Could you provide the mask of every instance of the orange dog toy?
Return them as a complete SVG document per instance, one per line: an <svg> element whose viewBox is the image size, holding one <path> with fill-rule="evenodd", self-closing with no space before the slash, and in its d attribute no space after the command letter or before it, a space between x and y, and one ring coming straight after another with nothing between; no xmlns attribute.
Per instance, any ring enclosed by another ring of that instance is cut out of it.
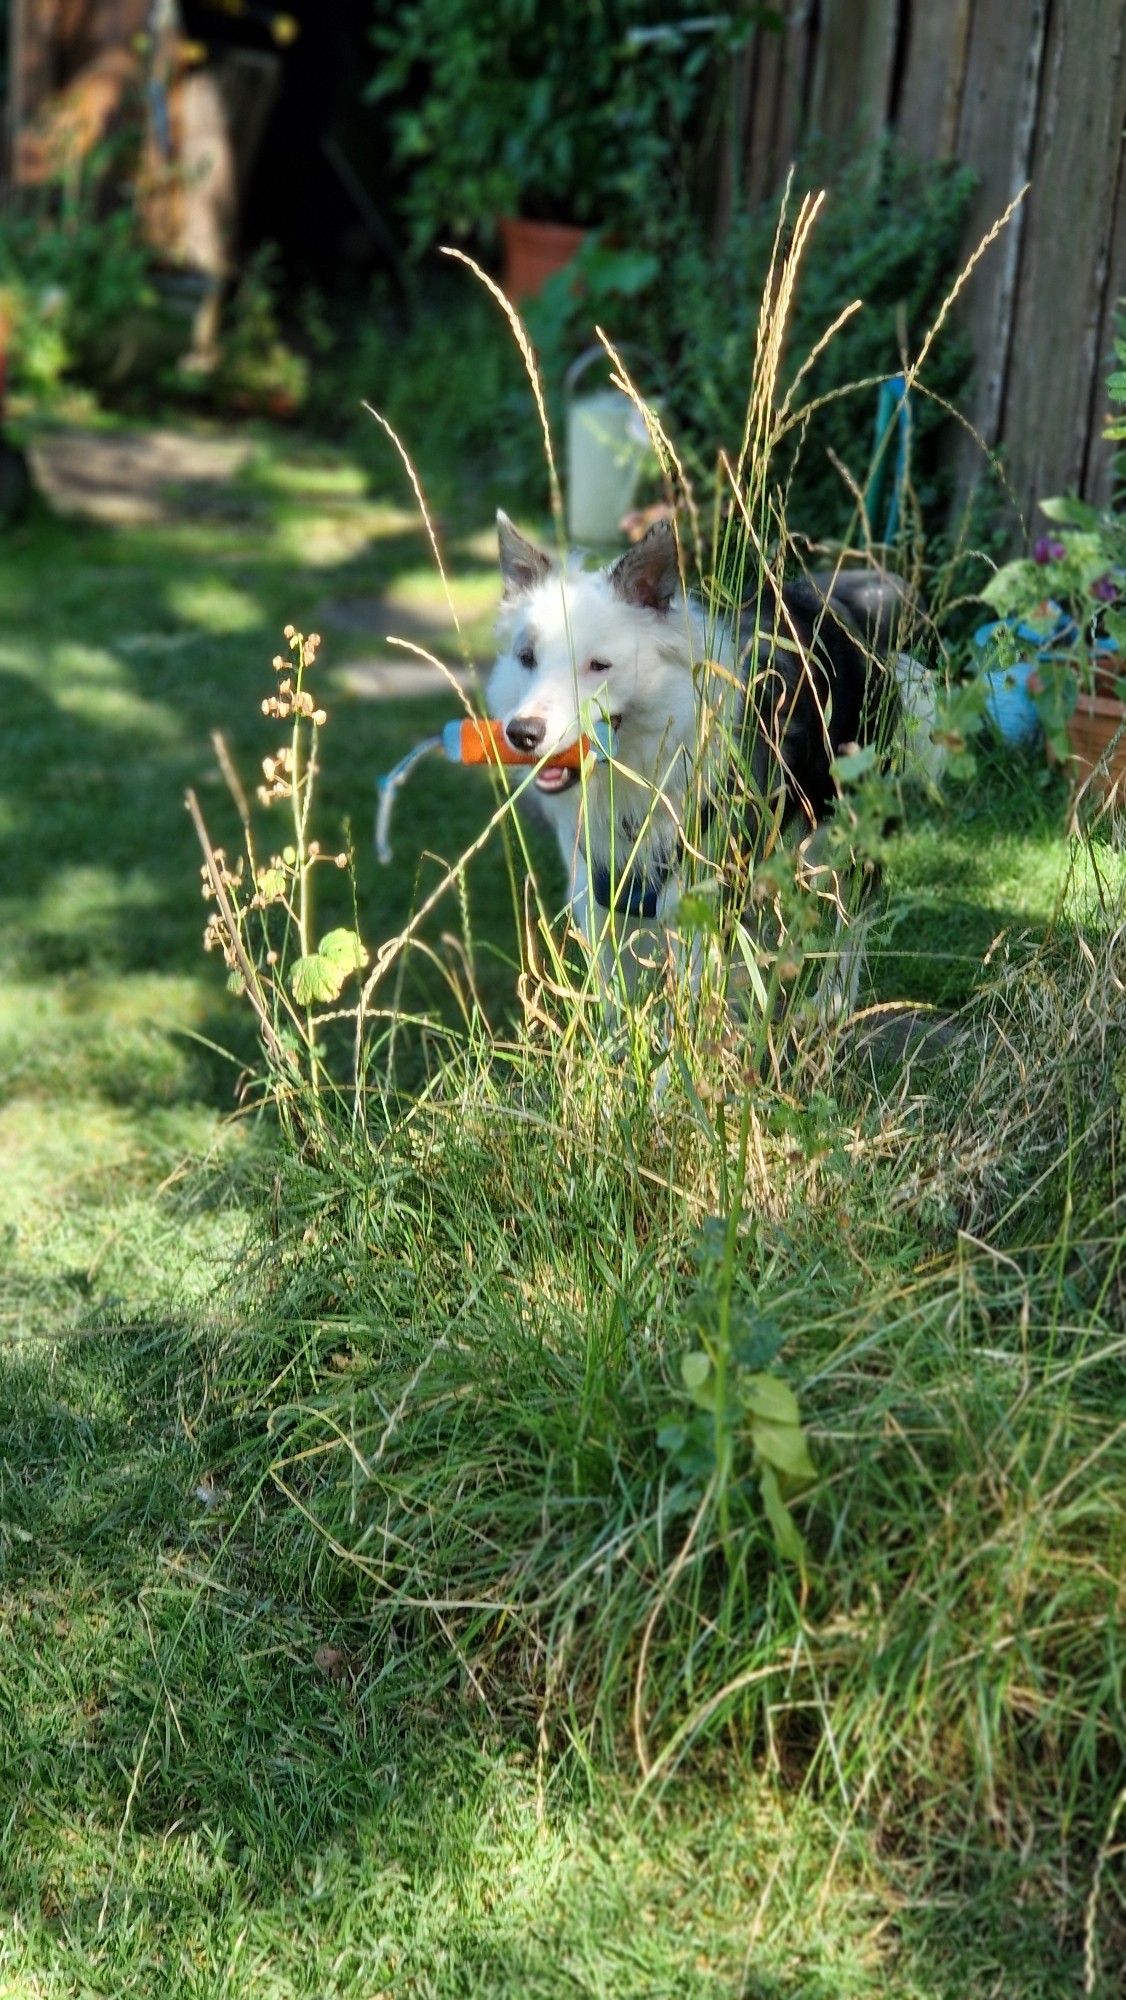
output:
<svg viewBox="0 0 1126 2000"><path fill-rule="evenodd" d="M441 733L418 744L394 768L379 779L375 834L377 858L385 864L392 860L389 841L391 813L396 793L421 758L439 748L449 761L466 765L559 768L579 771L589 755L606 762L612 752L612 733L608 721L596 721L591 736L582 735L577 741L545 756L517 751L505 735L501 721L468 717L446 723Z"/></svg>
<svg viewBox="0 0 1126 2000"><path fill-rule="evenodd" d="M508 766L531 766L543 763L544 767L578 770L591 752L604 756L609 746L600 738L580 737L577 741L545 757L517 750L506 737L502 723L495 720L466 718L448 723L443 729L441 743L445 756L452 762L476 765L497 763Z"/></svg>

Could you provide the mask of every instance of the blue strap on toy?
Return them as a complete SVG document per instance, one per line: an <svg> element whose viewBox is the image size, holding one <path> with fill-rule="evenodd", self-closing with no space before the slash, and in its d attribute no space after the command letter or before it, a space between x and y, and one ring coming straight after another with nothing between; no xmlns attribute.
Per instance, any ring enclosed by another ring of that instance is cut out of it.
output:
<svg viewBox="0 0 1126 2000"><path fill-rule="evenodd" d="M885 545L893 544L898 533L902 494L908 471L911 420L910 399L905 376L901 373L890 377L880 385L877 405L873 462L863 497L863 504L870 534L881 503L890 452L888 443L894 426L897 432L894 453L894 480L882 539Z"/></svg>
<svg viewBox="0 0 1126 2000"><path fill-rule="evenodd" d="M375 848L378 860L383 865L389 865L392 858L390 843L390 821L396 794L417 763L428 754L443 747L443 739L440 734L421 741L402 757L391 770L377 779L377 806L375 822Z"/></svg>

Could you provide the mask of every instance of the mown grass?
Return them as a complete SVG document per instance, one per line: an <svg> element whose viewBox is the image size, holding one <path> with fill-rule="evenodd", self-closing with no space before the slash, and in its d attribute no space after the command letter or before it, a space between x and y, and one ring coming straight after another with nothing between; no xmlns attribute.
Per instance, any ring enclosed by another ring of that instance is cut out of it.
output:
<svg viewBox="0 0 1126 2000"><path fill-rule="evenodd" d="M8 778L3 836L5 1338L0 1356L0 1894L0 1993L394 1995L1011 1996L1110 1992L1122 1909L1112 1856L1091 1896L1121 1780L1122 1373L1121 1012L1113 916L1099 916L1096 878L1117 868L1107 849L1068 849L1060 784L986 757L975 786L911 823L889 862L891 915L873 965L876 997L976 1002L959 1039L901 1069L849 1047L806 1049L800 1091L758 1094L736 1267L725 1279L712 1218L731 1202L732 1054L717 1050L712 1092L664 1117L553 1040L470 1043L405 1116L319 1161L280 1154L266 1120L229 1117L252 1045L199 942L198 858L180 794L192 782L227 838L208 732L220 723L247 774L270 744L257 708L285 620L321 628L329 677L357 653L356 602L425 610L427 559L409 516L364 496L345 460L266 442L228 490L184 493L168 522L126 531L34 520L0 564ZM483 785L424 765L402 799L390 874L367 851L372 776L432 725L433 703L362 701L342 671L328 702L322 833L353 821L366 942L399 930L434 863L464 848L489 809ZM721 1492L686 1401L678 1356L710 1337L721 1288L742 1338L781 1335L777 1366L798 1390L821 1478L798 1510L813 1557L807 1589L775 1552L744 1460ZM490 1017L511 1022L515 947L507 886L487 856L468 881L469 926ZM478 525L449 537L472 642L483 649L492 572ZM423 957L406 969L411 1005L438 1007L443 987Z"/></svg>

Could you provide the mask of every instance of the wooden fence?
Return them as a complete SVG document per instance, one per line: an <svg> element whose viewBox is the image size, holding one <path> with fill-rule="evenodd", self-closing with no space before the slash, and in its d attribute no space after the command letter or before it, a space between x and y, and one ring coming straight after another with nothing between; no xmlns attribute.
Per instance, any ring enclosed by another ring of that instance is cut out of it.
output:
<svg viewBox="0 0 1126 2000"><path fill-rule="evenodd" d="M728 189L728 198L760 199L780 192L789 165L804 142L816 136L852 149L889 132L920 158L954 157L974 168L980 180L965 235L967 256L1026 183L1030 188L1008 226L981 259L960 302L961 320L972 338L975 370L966 414L989 446L1001 446L1018 503L1029 521L1037 498L1070 489L1101 500L1110 492L1111 453L1101 437L1117 303L1126 293L1126 183L1122 129L1126 120L1126 0L794 0L779 7L784 26L757 28L744 55L736 89L742 186ZM967 441L955 446L963 492L982 461Z"/></svg>

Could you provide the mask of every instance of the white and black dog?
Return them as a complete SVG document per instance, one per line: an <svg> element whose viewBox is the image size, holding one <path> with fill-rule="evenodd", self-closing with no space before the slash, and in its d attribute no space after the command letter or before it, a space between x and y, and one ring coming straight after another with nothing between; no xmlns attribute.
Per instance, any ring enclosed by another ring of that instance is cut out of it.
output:
<svg viewBox="0 0 1126 2000"><path fill-rule="evenodd" d="M737 616L708 617L702 605L682 588L676 538L671 523L660 522L636 545L600 570L585 569L574 559L560 564L498 514L503 599L498 628L499 652L487 686L489 709L517 750L541 758L574 742L599 714L613 726L613 765L596 764L585 774L545 765L534 780L569 873L571 912L607 968L636 946L639 934L671 923L682 887L684 847L696 798L695 824L731 796L732 745L740 752L739 809L748 856L762 852L768 828L803 838L830 813L838 796L833 762L848 747L876 743L887 751L892 710L901 726L906 716L925 764L935 709L924 674L906 655L887 656L910 597L902 584L884 572L866 568L774 586L767 578Z"/></svg>

